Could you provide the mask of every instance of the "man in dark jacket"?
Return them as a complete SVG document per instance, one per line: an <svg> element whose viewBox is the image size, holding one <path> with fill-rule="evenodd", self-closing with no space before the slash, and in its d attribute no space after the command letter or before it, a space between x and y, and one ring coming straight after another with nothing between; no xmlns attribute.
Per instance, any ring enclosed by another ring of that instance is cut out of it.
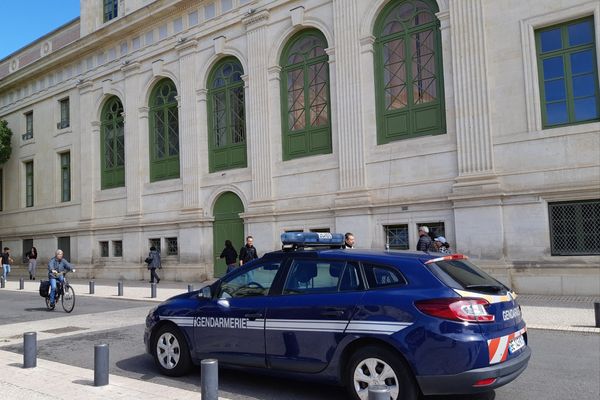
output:
<svg viewBox="0 0 600 400"><path fill-rule="evenodd" d="M417 245L417 251L432 251L432 240L429 236L429 230L427 226L420 226L419 229L419 239Z"/></svg>
<svg viewBox="0 0 600 400"><path fill-rule="evenodd" d="M148 270L150 270L150 283L154 283L155 279L157 284L161 281L156 272L157 267L158 269L162 268L161 261L161 257L155 246L151 246L149 255L146 259L146 263L148 264Z"/></svg>
<svg viewBox="0 0 600 400"><path fill-rule="evenodd" d="M225 258L227 266L227 273L228 273L234 270L236 266L237 257L238 255L236 251L233 247L231 240L225 240L225 247L219 257L221 259Z"/></svg>
<svg viewBox="0 0 600 400"><path fill-rule="evenodd" d="M246 245L241 248L239 255L240 262L240 266L253 260L258 258L257 251L253 244L253 237L249 235L246 239Z"/></svg>

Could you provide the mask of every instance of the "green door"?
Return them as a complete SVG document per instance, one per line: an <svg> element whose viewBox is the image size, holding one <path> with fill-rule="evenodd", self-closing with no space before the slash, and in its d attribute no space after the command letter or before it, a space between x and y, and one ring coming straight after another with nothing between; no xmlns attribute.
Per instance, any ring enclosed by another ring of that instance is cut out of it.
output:
<svg viewBox="0 0 600 400"><path fill-rule="evenodd" d="M231 192L224 192L217 200L214 207L213 244L213 251L214 269L215 277L222 277L226 272L226 264L224 259L218 259L224 247L225 240L230 240L238 253L244 242L244 226L243 221L238 215L244 212L243 203L237 195Z"/></svg>

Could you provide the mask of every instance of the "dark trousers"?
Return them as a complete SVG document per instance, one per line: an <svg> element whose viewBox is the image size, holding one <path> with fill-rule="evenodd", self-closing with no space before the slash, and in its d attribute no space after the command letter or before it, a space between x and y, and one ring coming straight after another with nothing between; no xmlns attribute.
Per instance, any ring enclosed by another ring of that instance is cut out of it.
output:
<svg viewBox="0 0 600 400"><path fill-rule="evenodd" d="M150 271L150 282L152 283L156 281L157 284L160 280L156 272L156 268L151 268Z"/></svg>

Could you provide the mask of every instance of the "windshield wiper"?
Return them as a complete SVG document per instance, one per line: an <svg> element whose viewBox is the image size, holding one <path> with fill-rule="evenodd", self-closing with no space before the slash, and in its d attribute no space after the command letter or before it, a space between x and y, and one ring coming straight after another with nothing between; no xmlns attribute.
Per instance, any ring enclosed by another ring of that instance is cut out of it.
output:
<svg viewBox="0 0 600 400"><path fill-rule="evenodd" d="M474 285L468 285L464 287L467 289L472 289L484 291L489 292L499 292L504 290L506 289L502 286L489 284L478 284Z"/></svg>

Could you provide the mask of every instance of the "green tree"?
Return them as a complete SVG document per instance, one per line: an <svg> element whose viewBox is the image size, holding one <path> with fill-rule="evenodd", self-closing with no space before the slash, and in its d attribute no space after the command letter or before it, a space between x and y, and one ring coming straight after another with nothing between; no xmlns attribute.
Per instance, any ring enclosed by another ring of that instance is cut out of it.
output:
<svg viewBox="0 0 600 400"><path fill-rule="evenodd" d="M0 165L4 164L10 157L12 149L11 146L12 130L8 126L7 120L0 120Z"/></svg>

